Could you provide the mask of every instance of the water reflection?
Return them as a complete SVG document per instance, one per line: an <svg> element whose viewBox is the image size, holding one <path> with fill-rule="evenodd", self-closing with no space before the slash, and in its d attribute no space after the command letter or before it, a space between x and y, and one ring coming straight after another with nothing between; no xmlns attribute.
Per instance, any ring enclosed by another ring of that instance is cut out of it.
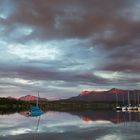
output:
<svg viewBox="0 0 140 140"><path fill-rule="evenodd" d="M108 111L87 111L83 112L76 112L72 114L78 115L82 120L89 122L87 121L95 121L100 120L109 121L116 124L119 123L134 121L139 122L140 120L140 113L138 112L124 112Z"/></svg>
<svg viewBox="0 0 140 140"><path fill-rule="evenodd" d="M47 112L40 116L36 117L27 117L26 112L22 112L8 115L0 115L0 140L11 139L18 139L22 140L27 139L34 139L39 140L39 139L43 140L50 139L56 140L54 139L60 140L58 139L65 140L100 140L125 140L123 139L132 140L139 140L140 134L140 113L136 112L126 112L104 111L95 111L73 112L68 112L70 113L62 112L54 112L50 111L52 112Z"/></svg>

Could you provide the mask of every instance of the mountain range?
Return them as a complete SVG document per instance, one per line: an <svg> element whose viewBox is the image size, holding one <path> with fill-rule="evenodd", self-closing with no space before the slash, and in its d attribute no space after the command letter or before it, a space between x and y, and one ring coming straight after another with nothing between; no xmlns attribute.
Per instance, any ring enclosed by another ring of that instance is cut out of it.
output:
<svg viewBox="0 0 140 140"><path fill-rule="evenodd" d="M140 90L125 90L114 88L111 89L107 91L103 91L85 90L81 92L78 96L75 96L67 99L65 100L72 101L116 101L116 99L119 101L128 101L128 92L129 94L130 100L137 101L135 100L139 100L140 96ZM25 95L27 96L23 96L17 99L17 100L26 101L33 101L37 100L37 97L35 96L29 95ZM48 99L44 98L39 98L39 100L44 101L48 101ZM10 99L14 97L8 97Z"/></svg>
<svg viewBox="0 0 140 140"><path fill-rule="evenodd" d="M119 101L127 101L128 99L128 94L129 92L129 96L131 100L135 100L139 98L140 90L125 90L113 88L111 90L105 91L89 91L87 90L83 91L77 96L69 98L69 100L76 101L76 100L79 101L116 101L116 99Z"/></svg>

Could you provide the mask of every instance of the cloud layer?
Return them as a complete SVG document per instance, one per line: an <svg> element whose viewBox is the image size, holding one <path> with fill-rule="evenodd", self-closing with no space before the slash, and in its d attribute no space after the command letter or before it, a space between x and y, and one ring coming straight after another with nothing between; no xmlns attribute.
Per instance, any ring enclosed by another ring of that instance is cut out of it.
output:
<svg viewBox="0 0 140 140"><path fill-rule="evenodd" d="M64 98L78 94L83 88L96 89L107 89L112 87L127 88L139 88L140 86L140 40L139 41L140 33L140 1L138 0L103 0L70 0L72 1L64 0L26 0L22 1L16 0L6 0L4 1L0 0L0 66L0 82L1 96L25 94L28 92L38 90L42 91L42 94L51 98Z"/></svg>

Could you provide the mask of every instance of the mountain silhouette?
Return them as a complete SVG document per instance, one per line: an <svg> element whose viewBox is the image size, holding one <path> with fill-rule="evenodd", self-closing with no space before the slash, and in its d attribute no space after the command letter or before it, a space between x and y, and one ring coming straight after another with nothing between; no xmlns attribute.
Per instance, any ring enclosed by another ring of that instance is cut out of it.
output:
<svg viewBox="0 0 140 140"><path fill-rule="evenodd" d="M140 90L125 90L114 88L111 89L107 91L89 91L87 90L83 91L77 96L69 98L69 100L78 101L78 100L81 101L116 101L116 95L118 99L118 101L124 101L122 100L127 101L128 99L128 92L130 96L130 100L134 100L132 101L136 100L140 93Z"/></svg>

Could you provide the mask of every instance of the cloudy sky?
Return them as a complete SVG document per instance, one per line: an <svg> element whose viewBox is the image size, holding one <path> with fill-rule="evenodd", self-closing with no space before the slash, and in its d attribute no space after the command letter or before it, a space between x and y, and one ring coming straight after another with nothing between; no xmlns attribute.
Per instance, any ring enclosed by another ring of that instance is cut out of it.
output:
<svg viewBox="0 0 140 140"><path fill-rule="evenodd" d="M39 89L41 97L46 97L50 99L65 98L78 95L83 89L96 90L106 90L113 87L127 89L140 89L140 0L0 0L0 96L15 96L19 97L28 94L36 95Z"/></svg>

